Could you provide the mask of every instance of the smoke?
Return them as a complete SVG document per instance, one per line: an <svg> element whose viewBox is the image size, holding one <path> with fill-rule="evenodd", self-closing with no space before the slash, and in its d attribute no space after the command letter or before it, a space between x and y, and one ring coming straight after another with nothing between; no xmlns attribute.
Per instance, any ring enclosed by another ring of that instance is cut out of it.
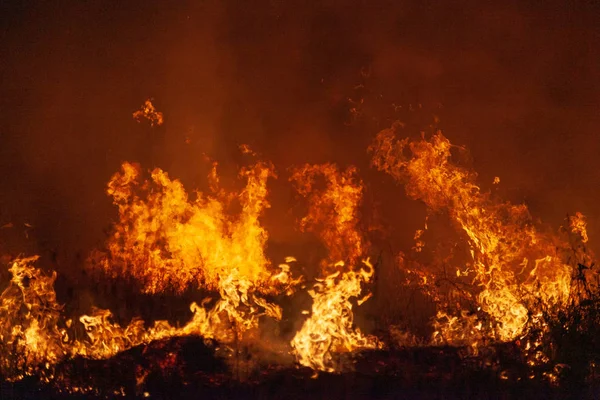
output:
<svg viewBox="0 0 600 400"><path fill-rule="evenodd" d="M4 5L1 35L0 162L0 226L13 221L11 233L30 237L22 240L43 254L54 253L67 270L78 252L84 255L104 241L104 229L117 214L105 193L106 182L124 160L136 161L148 168L160 166L192 188L203 188L208 170L205 155L219 162L223 173L232 181L239 166L247 161L237 149L242 142L276 165L280 178L272 186L271 203L275 205L264 218L276 253L299 251L290 244L308 240L293 230L296 217L288 212L297 202L287 181L291 165L326 162L357 165L368 186L367 205L377 205L395 251L409 248L415 230L423 226L424 207L407 200L390 179L370 170L366 149L375 133L399 118L408 123L407 134L417 134L439 118L439 125L453 142L468 146L484 187L500 175L499 193L513 201L530 203L533 214L557 226L568 212L580 211L589 216L591 241L600 236L597 183L600 172L594 165L600 145L596 138L600 100L600 33L593 17L600 11L592 2L529 4L524 1L491 6L472 1L449 3L413 1L406 2L334 1L313 2L269 0L245 4L237 1L181 2L175 4L153 1L23 5ZM137 123L130 116L149 96L165 116L165 125L157 129Z"/></svg>

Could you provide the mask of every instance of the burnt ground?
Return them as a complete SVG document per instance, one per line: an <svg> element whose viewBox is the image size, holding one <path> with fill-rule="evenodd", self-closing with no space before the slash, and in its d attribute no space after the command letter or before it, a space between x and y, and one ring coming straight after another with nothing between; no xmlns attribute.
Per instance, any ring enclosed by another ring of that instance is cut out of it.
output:
<svg viewBox="0 0 600 400"><path fill-rule="evenodd" d="M57 379L52 383L43 383L38 377L29 377L14 383L3 380L0 390L0 399L101 399L109 398L194 399L483 399L583 399L600 398L600 384L596 382L579 382L564 371L558 384L552 385L537 372L527 368L514 345L505 344L487 349L476 356L469 355L466 349L445 347L428 347L361 352L351 359L339 361L353 364L353 371L340 374L320 373L316 376L311 369L291 365L287 366L256 362L251 370L237 371L215 355L216 343L206 342L197 336L164 340L134 348L108 360L73 359L57 366ZM69 393L65 388L91 387L86 393Z"/></svg>

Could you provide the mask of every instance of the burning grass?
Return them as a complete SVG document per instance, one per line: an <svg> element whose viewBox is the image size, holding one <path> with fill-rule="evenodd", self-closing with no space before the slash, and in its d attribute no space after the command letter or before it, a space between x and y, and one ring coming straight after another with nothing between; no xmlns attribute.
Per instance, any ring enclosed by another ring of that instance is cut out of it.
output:
<svg viewBox="0 0 600 400"><path fill-rule="evenodd" d="M318 265L319 275L313 283L299 273L300 255L289 256L276 266L264 253L269 236L259 219L268 206L268 180L276 178L274 165L260 161L239 171L245 188L230 192L220 188L216 162L208 178L211 193L188 194L182 184L157 168L146 179L139 166L126 162L112 178L107 191L120 212L106 246L89 257L87 269L103 280L129 282L124 291L161 299L164 304L180 303L191 293L195 297L185 318L152 319L150 315L120 320L108 309L93 308L85 315L69 315L57 300L54 284L57 275L36 267L37 257L13 259L8 270L12 278L0 297L2 376L11 390L21 393L29 385L44 394L110 397L119 395L164 396L177 392L183 398L198 396L222 398L245 394L251 397L284 397L280 385L291 387L287 398L323 390L349 398L414 396L445 397L483 396L486 389L509 394L516 389L551 396L574 390L586 396L596 390L600 350L600 301L599 280L592 254L587 249L586 217L576 212L557 233L541 229L532 219L526 205L515 205L495 198L478 187L476 174L455 161L453 144L439 132L416 140L399 139L403 127L398 124L378 134L370 149L374 167L403 184L409 197L424 203L430 212L423 229L417 231L412 251L370 259L375 252L367 234L360 228L360 207L365 189L357 168L340 169L332 164L306 165L293 170L290 179L300 197L306 199L308 213L299 220L299 228L318 237L328 252ZM390 299L400 304L403 290L432 309L425 328L418 330ZM436 219L444 219L457 231L451 251L444 250L444 243L431 244L427 233L434 229ZM418 257L436 245L433 259L426 265ZM294 311L301 296L312 304ZM354 314L364 304L362 314Z"/></svg>

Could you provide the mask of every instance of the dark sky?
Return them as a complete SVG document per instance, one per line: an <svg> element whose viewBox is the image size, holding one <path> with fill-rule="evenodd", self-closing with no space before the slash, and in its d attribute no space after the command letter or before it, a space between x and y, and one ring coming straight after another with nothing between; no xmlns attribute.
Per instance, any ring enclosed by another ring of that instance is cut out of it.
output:
<svg viewBox="0 0 600 400"><path fill-rule="evenodd" d="M373 197L387 204L382 211L397 236L408 240L422 223L423 209L404 198L403 190L386 177L369 169L366 148L373 136L395 118L409 121L416 131L439 117L439 125L453 142L470 148L473 164L487 188L494 176L501 176L500 193L515 202L528 202L534 215L558 227L565 215L579 210L588 215L592 236L600 237L598 154L600 150L600 3L592 1L546 2L416 1L175 1L0 2L0 224L16 223L11 234L21 235L24 221L34 226L28 231L39 252L55 249L62 254L85 253L104 239L103 230L116 215L105 192L106 182L124 160L137 161L147 168L159 165L191 187L201 187L206 171L203 153L221 161L229 175L244 161L236 146L246 142L277 166L280 177L272 195L274 206L267 219L275 242L288 240L290 193L287 168L297 163L330 161L358 165ZM135 123L130 115L150 96L167 120L159 130ZM362 99L361 116L353 119L348 98Z"/></svg>

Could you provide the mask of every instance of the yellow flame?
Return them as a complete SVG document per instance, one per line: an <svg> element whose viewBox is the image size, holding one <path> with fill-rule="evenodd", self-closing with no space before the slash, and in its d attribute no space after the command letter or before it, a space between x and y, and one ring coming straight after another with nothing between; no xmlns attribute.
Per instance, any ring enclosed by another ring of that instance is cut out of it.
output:
<svg viewBox="0 0 600 400"><path fill-rule="evenodd" d="M257 327L262 315L281 320L281 308L265 299L263 294L284 292L290 294L302 278L292 279L289 264L282 264L277 272L271 270L264 252L267 236L259 221L259 216L268 205L266 182L274 174L270 165L262 163L241 170L240 174L246 181L246 187L237 195L242 210L233 218L224 211L234 196L219 189L214 166L210 183L215 189L214 198L198 193L194 201L189 200L182 184L159 169L153 170L150 180L140 181L140 167L124 162L121 172L114 175L108 185L108 191L119 208L119 220L107 245L108 253L101 255L95 264L116 278L128 275L140 281L145 292L152 293L168 290L181 291L190 286L205 287L218 292L219 297L210 309L206 304L191 303L192 319L183 327L175 328L165 321L156 321L148 329L140 318L135 318L126 326L118 325L109 310L96 309L78 319L85 329L86 337L80 340L69 334L74 327L73 322L65 319L57 302L53 286L56 274L46 276L32 265L38 257L16 260L9 270L13 277L0 299L0 315L5 323L0 329L2 355L15 355L3 358L0 369L4 375L17 377L45 369L51 374L52 366L67 357L80 356L99 359L107 358L134 346L167 337L194 334L216 339L225 344L241 339L244 333ZM295 260L289 256L286 260L290 264Z"/></svg>
<svg viewBox="0 0 600 400"><path fill-rule="evenodd" d="M529 317L527 307L536 297L542 299L547 306L563 305L568 298L570 290L570 268L559 259L553 241L536 230L525 206L499 202L495 202L475 184L476 174L451 162L451 143L439 131L430 138L413 141L396 139L396 132L401 126L395 126L379 133L371 148L374 166L406 184L406 191L410 197L421 200L434 211L445 211L466 235L471 248L475 270L475 283L481 287L478 297L478 302L484 312L488 313L494 320L493 334L501 340L512 340L522 333ZM522 267L524 259L529 267L529 273Z"/></svg>
<svg viewBox="0 0 600 400"><path fill-rule="evenodd" d="M356 271L336 272L319 281L309 293L313 299L312 310L310 316L296 334L291 343L299 364L318 370L333 372L341 368L335 357L335 353L347 353L360 349L381 347L379 341L373 336L364 335L359 328L354 327L351 298L360 296L362 291L361 284L370 282L374 271L370 262L367 259L364 263L365 268ZM345 266L341 261L336 265L337 269Z"/></svg>
<svg viewBox="0 0 600 400"><path fill-rule="evenodd" d="M579 212L576 212L575 215L569 217L569 224L572 232L580 236L583 243L585 243L588 241L587 228L587 223L583 214Z"/></svg>
<svg viewBox="0 0 600 400"><path fill-rule="evenodd" d="M210 194L199 193L189 196L182 183L156 168L146 180L137 164L123 163L121 171L112 177L106 189L120 213L105 251L92 264L114 278L128 276L137 280L145 293L182 292L189 288L208 288L216 298L190 304L191 318L183 327L174 327L166 321L155 321L148 327L139 317L122 327L108 310L97 309L73 320L65 319L54 290L55 273L48 275L33 266L38 257L13 260L9 269L12 278L0 297L0 374L15 380L34 372L51 380L54 365L69 357L107 358L139 344L173 336L200 335L229 345L254 332L262 316L281 320L282 308L266 299L266 294L292 294L305 278L293 278L291 264L297 260L289 256L275 269L264 253L268 236L259 219L268 206L267 180L275 176L272 164L260 162L239 172L246 185L240 192L228 192L221 188L215 162L208 178ZM371 148L374 166L406 184L408 196L423 201L432 211L445 212L467 239L472 260L462 267L453 267L457 279L473 279L477 312L439 310L434 318L432 344L469 345L475 350L489 339L512 340L521 336L529 325L546 328L535 302L541 300L546 310L564 306L571 292L571 270L561 259L557 249L564 245L556 238L536 229L525 206L496 201L477 187L475 174L453 162L450 143L439 131L428 140L396 140L396 127L380 132ZM372 282L375 271L368 258L369 243L360 232L359 213L364 187L354 167L341 171L334 164L308 165L295 169L290 179L309 203L309 212L300 222L301 229L317 234L329 251L322 263L322 275L308 292L314 301L306 319L289 344L298 363L316 370L333 372L342 369L343 354L358 350L383 347L376 337L364 334L354 323L353 304L361 305L372 296L364 288ZM437 301L435 291L426 291L439 279L433 272L411 269L405 269L410 284L415 284ZM585 217L578 213L568 218L568 232L579 244L588 242ZM426 226L415 233L415 251L423 250ZM418 341L396 329L398 340L405 343ZM156 113L150 102L140 115ZM86 332L84 338L75 335L77 324ZM547 360L540 351L533 363ZM246 145L243 152L256 156Z"/></svg>
<svg viewBox="0 0 600 400"><path fill-rule="evenodd" d="M120 219L108 244L109 254L102 263L103 268L114 277L129 275L139 280L148 294L170 290L182 291L191 285L197 287L203 285L217 290L221 280L235 270L238 277L257 285L269 279L269 263L264 253L267 235L259 220L262 211L268 207L266 181L273 175L272 166L262 163L241 171L241 176L247 180L246 188L237 195L242 209L237 218L231 218L225 210L231 197L219 191L215 197L197 193L195 200L191 200L180 181L170 179L167 173L159 169L152 171L150 180L140 182L140 168L130 163L124 163L121 172L114 175L108 185L108 190L119 210ZM218 178L213 168L210 181L216 191L218 186ZM260 287L268 291L270 287Z"/></svg>
<svg viewBox="0 0 600 400"><path fill-rule="evenodd" d="M300 330L296 334L291 343L297 361L301 364L317 370L333 372L341 368L335 360L335 353L346 353L362 348L374 348L380 345L376 338L362 334L359 328L354 328L351 298L357 298L359 305L368 299L369 294L358 300L362 290L362 285L370 282L375 271L368 260L363 262L364 267L356 271L352 269L363 255L367 246L358 229L358 207L362 199L363 184L356 176L356 169L352 167L341 173L334 164L308 165L295 170L291 180L295 183L300 194L309 199L309 214L301 220L301 228L318 233L329 252L329 260L323 263L327 276L317 282L309 293L313 300L312 311ZM318 176L324 178L324 188L320 189L317 181Z"/></svg>
<svg viewBox="0 0 600 400"><path fill-rule="evenodd" d="M0 319L3 323L0 327L0 344L2 348L0 360L0 372L6 376L17 378L24 374L31 374L39 369L46 370L45 366L49 364L53 365L65 356L66 352L62 345L65 331L58 328L62 309L57 302L53 286L56 276L55 272L51 276L43 275L42 271L33 267L34 262L39 258L37 256L13 261L9 270L12 275L11 281L0 297Z"/></svg>

